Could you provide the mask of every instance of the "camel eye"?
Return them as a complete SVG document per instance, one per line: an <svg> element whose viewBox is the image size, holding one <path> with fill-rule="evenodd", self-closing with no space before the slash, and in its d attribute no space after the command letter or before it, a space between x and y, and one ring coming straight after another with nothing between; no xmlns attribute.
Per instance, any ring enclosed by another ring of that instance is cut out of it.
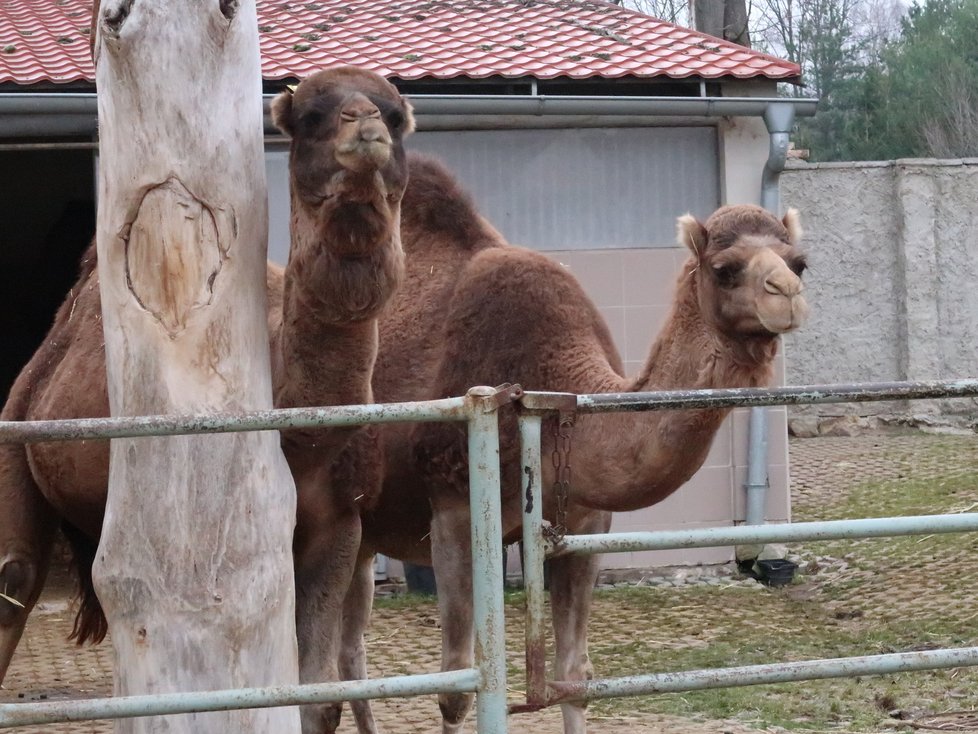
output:
<svg viewBox="0 0 978 734"><path fill-rule="evenodd" d="M317 111L311 111L302 116L302 124L307 131L313 131L320 126L323 119L323 117L321 113Z"/></svg>
<svg viewBox="0 0 978 734"><path fill-rule="evenodd" d="M717 281L721 287L733 287L737 283L739 276L743 270L743 264L729 264L720 266L714 266L713 271Z"/></svg>
<svg viewBox="0 0 978 734"><path fill-rule="evenodd" d="M801 277L807 268L808 266L804 257L796 257L788 260L788 266L796 276Z"/></svg>
<svg viewBox="0 0 978 734"><path fill-rule="evenodd" d="M392 129L398 129L402 127L405 121L405 117L401 111L397 109L392 109L387 115L388 126Z"/></svg>

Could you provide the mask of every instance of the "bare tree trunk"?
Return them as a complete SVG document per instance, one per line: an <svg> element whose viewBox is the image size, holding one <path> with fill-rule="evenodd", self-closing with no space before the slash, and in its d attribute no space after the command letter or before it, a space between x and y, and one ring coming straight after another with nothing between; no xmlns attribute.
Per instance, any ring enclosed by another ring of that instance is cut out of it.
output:
<svg viewBox="0 0 978 734"><path fill-rule="evenodd" d="M746 47L751 47L748 25L748 16L746 4L746 0L724 0L724 39Z"/></svg>
<svg viewBox="0 0 978 734"><path fill-rule="evenodd" d="M264 286L267 228L259 58L254 0L103 0L95 28L100 140L99 202L97 235L111 412L116 416L272 407ZM107 517L94 569L96 587L107 616L115 653L116 695L295 683L298 679L291 549L296 493L275 432L112 440ZM122 720L116 732L274 732L299 732L298 711L288 708Z"/></svg>
<svg viewBox="0 0 978 734"><path fill-rule="evenodd" d="M724 0L690 0L691 11L690 15L693 20L695 29L699 31L718 38L723 38L724 16Z"/></svg>
<svg viewBox="0 0 978 734"><path fill-rule="evenodd" d="M690 0L690 13L696 30L743 46L750 47L750 40L748 30L748 16L746 4L746 0Z"/></svg>

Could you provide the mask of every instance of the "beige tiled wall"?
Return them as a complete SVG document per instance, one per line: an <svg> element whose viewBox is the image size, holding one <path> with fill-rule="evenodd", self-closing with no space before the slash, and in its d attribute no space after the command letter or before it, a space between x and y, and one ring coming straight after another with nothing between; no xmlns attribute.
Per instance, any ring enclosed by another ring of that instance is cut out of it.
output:
<svg viewBox="0 0 978 734"><path fill-rule="evenodd" d="M682 247L618 250L553 252L548 254L566 266L578 279L604 315L624 360L627 375L636 372L644 362L651 344L665 320L677 276L686 259L686 252ZM748 410L736 410L720 429L705 464L689 483L664 501L650 508L615 515L612 531L632 531L727 526L744 519L745 511L745 484L748 437ZM790 515L787 485L786 411L775 407L769 414L769 468L771 488L768 495L766 518L770 521L787 521ZM603 564L605 568L625 568L669 565L722 563L733 559L732 548L705 549L604 555ZM780 363L776 374L784 373Z"/></svg>

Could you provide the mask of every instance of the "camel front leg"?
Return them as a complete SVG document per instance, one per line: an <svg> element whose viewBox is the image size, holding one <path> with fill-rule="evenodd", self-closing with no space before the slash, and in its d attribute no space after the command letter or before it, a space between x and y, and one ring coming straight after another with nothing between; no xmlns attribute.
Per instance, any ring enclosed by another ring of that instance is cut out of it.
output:
<svg viewBox="0 0 978 734"><path fill-rule="evenodd" d="M29 615L41 593L49 566L57 520L55 513L41 494L31 475L24 448L20 445L0 445L0 532L0 635L0 684L4 679L16 648L21 638Z"/></svg>
<svg viewBox="0 0 978 734"><path fill-rule="evenodd" d="M431 532L433 565L436 579L439 611L442 628L442 672L472 667L474 662L474 631L473 627L471 542L468 501L461 493L453 497L440 499L434 503ZM443 720L443 734L456 734L461 731L464 720L473 703L473 694L439 694L439 703Z"/></svg>
<svg viewBox="0 0 978 734"><path fill-rule="evenodd" d="M295 479L299 496L299 511L294 551L296 576L296 623L299 657L299 674L301 684L338 681L344 598L350 584L359 549L361 534L360 518L356 509L341 506L327 485L313 479ZM303 734L332 734L339 726L342 704L303 705L300 710Z"/></svg>
<svg viewBox="0 0 978 734"><path fill-rule="evenodd" d="M590 680L593 676L593 668L588 655L587 632L593 590L600 566L598 555L570 555L550 560L550 593L556 649L556 679L564 681ZM586 734L586 703L567 703L561 705L565 734ZM575 534L607 532L610 526L611 513L597 513L582 526L575 525Z"/></svg>
<svg viewBox="0 0 978 734"><path fill-rule="evenodd" d="M365 632L369 623L374 593L373 552L361 548L351 582L344 601L342 639L342 648L340 660L340 672L343 680L362 680L367 678L366 654L364 640ZM359 734L377 734L377 728L373 717L369 700L350 701L350 704Z"/></svg>

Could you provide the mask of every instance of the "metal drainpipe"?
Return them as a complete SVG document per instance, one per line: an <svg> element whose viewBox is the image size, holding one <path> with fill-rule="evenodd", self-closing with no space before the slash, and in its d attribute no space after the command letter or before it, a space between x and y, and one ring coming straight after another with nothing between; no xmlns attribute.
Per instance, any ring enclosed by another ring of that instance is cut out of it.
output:
<svg viewBox="0 0 978 734"><path fill-rule="evenodd" d="M775 103L768 104L763 117L770 136L769 156L763 170L761 189L761 206L778 216L780 207L779 178L785 166L789 144L789 136L794 122L795 112L792 103ZM746 524L758 525L765 523L765 510L769 480L767 469L768 437L767 409L755 407L750 410L748 470L746 485Z"/></svg>

